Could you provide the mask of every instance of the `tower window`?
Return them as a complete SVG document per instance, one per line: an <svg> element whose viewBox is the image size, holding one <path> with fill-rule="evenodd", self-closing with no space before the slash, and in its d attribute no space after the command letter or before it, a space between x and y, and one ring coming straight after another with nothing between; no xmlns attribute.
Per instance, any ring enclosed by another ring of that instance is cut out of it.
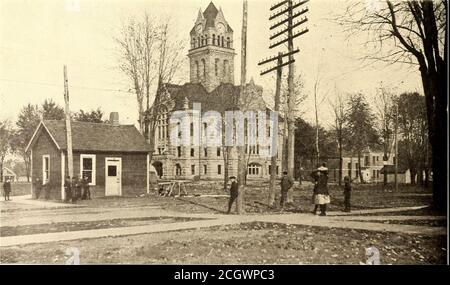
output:
<svg viewBox="0 0 450 285"><path fill-rule="evenodd" d="M228 78L228 69L229 71L228 64L228 60L224 60L223 65L223 78Z"/></svg>
<svg viewBox="0 0 450 285"><path fill-rule="evenodd" d="M227 37L227 47L230 48L231 46L231 42L229 37Z"/></svg>
<svg viewBox="0 0 450 285"><path fill-rule="evenodd" d="M200 78L200 76L199 71L200 73L199 66L199 62L197 61L195 61L196 75L198 81Z"/></svg>
<svg viewBox="0 0 450 285"><path fill-rule="evenodd" d="M225 46L224 41L224 36L221 36L221 46L224 47Z"/></svg>
<svg viewBox="0 0 450 285"><path fill-rule="evenodd" d="M205 45L208 45L208 35L205 35Z"/></svg>
<svg viewBox="0 0 450 285"><path fill-rule="evenodd" d="M212 44L215 45L216 45L216 36L217 35L213 34L213 40Z"/></svg>
<svg viewBox="0 0 450 285"><path fill-rule="evenodd" d="M219 76L218 72L219 66L219 59L216 58L215 61L215 76Z"/></svg>
<svg viewBox="0 0 450 285"><path fill-rule="evenodd" d="M200 37L197 37L198 47L202 46L201 45L201 41Z"/></svg>
<svg viewBox="0 0 450 285"><path fill-rule="evenodd" d="M205 59L201 59L203 72L203 78L206 78L206 63Z"/></svg>

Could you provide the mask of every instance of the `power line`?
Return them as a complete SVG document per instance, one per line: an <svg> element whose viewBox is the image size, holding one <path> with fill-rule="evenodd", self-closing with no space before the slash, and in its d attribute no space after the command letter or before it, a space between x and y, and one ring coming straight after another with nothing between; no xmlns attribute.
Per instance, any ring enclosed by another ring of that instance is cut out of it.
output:
<svg viewBox="0 0 450 285"><path fill-rule="evenodd" d="M111 92L124 93L133 94L135 93L131 91L131 89L127 91L119 89L104 88L73 85L69 85L69 87L77 89L82 89L91 90L102 91ZM10 79L0 78L0 81L15 83L24 84L39 85L48 86L63 87L63 84L52 83L42 82L31 81L15 80Z"/></svg>

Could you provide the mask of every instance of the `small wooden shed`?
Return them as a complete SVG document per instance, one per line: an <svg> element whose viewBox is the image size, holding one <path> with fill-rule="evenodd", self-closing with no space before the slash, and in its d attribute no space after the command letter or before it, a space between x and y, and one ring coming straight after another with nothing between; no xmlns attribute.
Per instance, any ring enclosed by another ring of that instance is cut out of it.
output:
<svg viewBox="0 0 450 285"><path fill-rule="evenodd" d="M149 153L150 147L134 125L119 125L117 120L112 123L97 123L71 122L72 134L74 176L83 177L87 176L90 182L92 197L107 196L136 196L148 193L149 189ZM40 178L39 182L45 185L50 191L50 199L64 199L64 178L68 175L66 130L65 121L43 120L38 126L26 149L31 154L31 174L33 183L32 192L34 197L36 185L36 177Z"/></svg>

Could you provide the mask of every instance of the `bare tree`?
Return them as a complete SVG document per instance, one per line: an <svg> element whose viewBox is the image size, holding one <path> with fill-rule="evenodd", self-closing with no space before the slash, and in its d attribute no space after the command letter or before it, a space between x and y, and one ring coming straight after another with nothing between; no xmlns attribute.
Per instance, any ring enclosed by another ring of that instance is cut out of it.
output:
<svg viewBox="0 0 450 285"><path fill-rule="evenodd" d="M377 91L376 97L374 100L374 105L376 110L375 114L377 119L377 126L378 130L381 135L382 142L383 146L383 161L387 162L389 157L392 143L391 138L393 132L394 114L392 114L394 110L394 94L385 87L381 86ZM386 187L387 183L387 175L383 175L383 187Z"/></svg>
<svg viewBox="0 0 450 285"><path fill-rule="evenodd" d="M160 19L149 15L145 13L143 19L137 22L133 19L123 25L120 36L116 40L119 46L120 58L120 68L129 78L136 96L138 107L140 131L149 142L151 150L150 157L150 162L152 159L156 124L160 109L168 104L166 97L162 95L167 93L166 83L171 83L184 60L183 53L185 42L177 39L176 34L171 32L169 27L171 27L169 19Z"/></svg>
<svg viewBox="0 0 450 285"><path fill-rule="evenodd" d="M446 157L447 133L441 130L446 129L447 115L447 85L448 41L447 18L448 4L446 0L434 1L425 0L419 1L408 0L395 2L387 1L380 3L380 6L369 9L362 3L351 3L347 9L345 14L341 16L339 22L347 27L348 31L353 34L357 34L357 31L367 33L369 37L368 44L374 45L378 47L373 54L367 55L367 59L378 61L386 61L390 63L407 63L416 66L421 76L426 102L427 119L429 123L428 138L432 148L433 190L433 205L437 210L446 210L447 200L447 166L446 161L441 157Z"/></svg>
<svg viewBox="0 0 450 285"><path fill-rule="evenodd" d="M339 159L339 173L338 182L340 186L342 182L343 170L343 150L344 138L345 114L345 108L346 100L345 96L340 93L335 87L335 101L329 101L330 104L333 110L334 118L334 131L338 147Z"/></svg>

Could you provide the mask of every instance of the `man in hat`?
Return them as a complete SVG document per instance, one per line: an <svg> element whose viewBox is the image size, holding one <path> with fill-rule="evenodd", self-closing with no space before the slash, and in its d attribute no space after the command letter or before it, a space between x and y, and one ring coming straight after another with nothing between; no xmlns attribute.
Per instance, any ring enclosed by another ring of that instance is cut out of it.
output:
<svg viewBox="0 0 450 285"><path fill-rule="evenodd" d="M230 196L228 205L228 209L227 214L230 214L231 208L235 200L237 199L238 195L238 184L235 176L231 176L230 179L231 184L230 185Z"/></svg>
<svg viewBox="0 0 450 285"><path fill-rule="evenodd" d="M70 202L72 199L72 183L71 178L70 176L66 176L66 178L64 184L65 196L65 200L66 202Z"/></svg>
<svg viewBox="0 0 450 285"><path fill-rule="evenodd" d="M42 191L42 182L38 176L35 181L35 198L38 199L39 199L40 195Z"/></svg>
<svg viewBox="0 0 450 285"><path fill-rule="evenodd" d="M349 176L345 176L344 179L344 203L345 209L344 207L344 212L351 212L351 202L350 204L351 196L352 187L351 184L351 180Z"/></svg>
<svg viewBox="0 0 450 285"><path fill-rule="evenodd" d="M11 201L10 197L11 187L11 183L9 178L7 178L3 184L4 197L5 201Z"/></svg>
<svg viewBox="0 0 450 285"><path fill-rule="evenodd" d="M291 178L288 175L287 171L283 171L283 175L280 183L281 189L281 196L280 205L282 210L283 210L286 202L289 189L293 186L293 182Z"/></svg>

